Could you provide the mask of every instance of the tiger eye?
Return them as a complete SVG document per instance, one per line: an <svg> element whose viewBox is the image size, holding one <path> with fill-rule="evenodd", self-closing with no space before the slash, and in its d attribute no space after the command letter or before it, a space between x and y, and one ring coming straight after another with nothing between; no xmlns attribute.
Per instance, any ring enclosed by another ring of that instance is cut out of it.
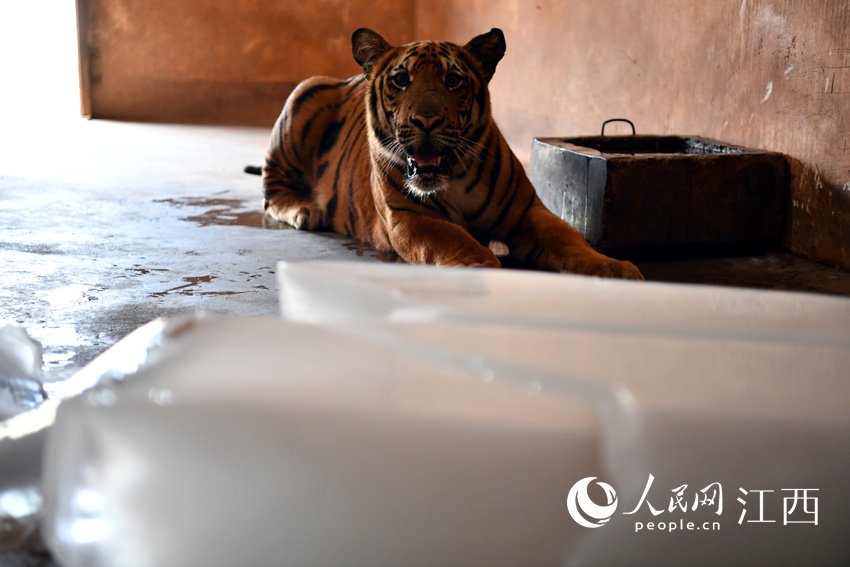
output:
<svg viewBox="0 0 850 567"><path fill-rule="evenodd" d="M460 83L460 78L457 74L453 73L449 73L445 79L445 83L447 87L452 88L457 87Z"/></svg>
<svg viewBox="0 0 850 567"><path fill-rule="evenodd" d="M408 74L404 72L402 72L393 76L393 83L400 88L404 88L410 84L410 78Z"/></svg>

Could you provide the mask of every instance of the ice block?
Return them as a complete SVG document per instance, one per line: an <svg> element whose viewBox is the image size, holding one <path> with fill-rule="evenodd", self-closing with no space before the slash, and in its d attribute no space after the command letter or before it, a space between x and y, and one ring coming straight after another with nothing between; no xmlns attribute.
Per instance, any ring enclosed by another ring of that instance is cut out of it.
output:
<svg viewBox="0 0 850 567"><path fill-rule="evenodd" d="M831 565L847 563L850 460L850 300L815 295L617 281L537 273L388 265L305 263L278 266L283 320L202 318L158 323L161 336L139 361L119 343L98 360L88 381L101 385L60 406L48 442L44 474L47 544L63 566L246 565ZM96 380L115 365L125 369L113 379Z"/></svg>

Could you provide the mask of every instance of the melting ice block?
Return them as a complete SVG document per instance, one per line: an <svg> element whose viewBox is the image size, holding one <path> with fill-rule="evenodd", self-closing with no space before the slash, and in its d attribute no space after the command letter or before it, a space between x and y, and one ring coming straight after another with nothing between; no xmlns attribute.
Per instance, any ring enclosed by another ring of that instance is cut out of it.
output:
<svg viewBox="0 0 850 567"><path fill-rule="evenodd" d="M134 349L118 344L95 363L102 374L113 364L133 370L61 405L48 445L44 482L49 513L43 532L62 566L181 565L644 565L839 564L848 561L850 452L850 300L812 295L617 281L547 274L405 266L316 263L279 265L282 320L202 319L168 322L143 363L132 364Z"/></svg>

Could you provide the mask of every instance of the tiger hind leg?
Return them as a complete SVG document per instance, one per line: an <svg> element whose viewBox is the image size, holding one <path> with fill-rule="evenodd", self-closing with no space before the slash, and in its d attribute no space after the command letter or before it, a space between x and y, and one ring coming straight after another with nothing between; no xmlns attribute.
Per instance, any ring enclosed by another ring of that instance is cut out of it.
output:
<svg viewBox="0 0 850 567"><path fill-rule="evenodd" d="M277 167L268 164L263 168L264 198L263 205L266 214L272 218L283 222L297 229L316 230L323 226L323 212L313 198L311 189L303 180L303 176L298 171L282 171Z"/></svg>

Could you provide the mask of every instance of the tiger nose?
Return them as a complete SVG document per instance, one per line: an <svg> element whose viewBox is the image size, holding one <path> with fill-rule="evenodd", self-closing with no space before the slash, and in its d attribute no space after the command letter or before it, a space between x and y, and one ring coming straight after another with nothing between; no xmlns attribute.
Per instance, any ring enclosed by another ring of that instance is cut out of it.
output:
<svg viewBox="0 0 850 567"><path fill-rule="evenodd" d="M410 118L411 123L415 126L425 131L429 131L432 130L438 126L443 122L443 117L438 115L415 115Z"/></svg>

